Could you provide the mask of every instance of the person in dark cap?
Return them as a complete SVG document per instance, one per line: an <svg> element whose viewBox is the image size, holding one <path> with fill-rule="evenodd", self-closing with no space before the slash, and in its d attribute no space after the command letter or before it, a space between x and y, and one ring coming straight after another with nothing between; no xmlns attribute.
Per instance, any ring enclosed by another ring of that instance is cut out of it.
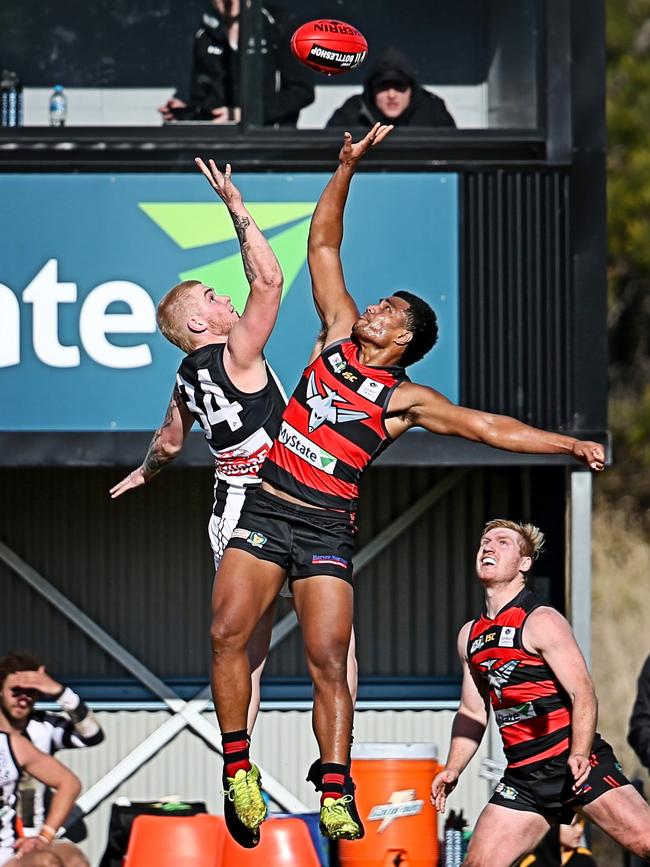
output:
<svg viewBox="0 0 650 867"><path fill-rule="evenodd" d="M427 127L456 127L455 122L441 98L427 90L418 82L416 72L408 59L395 47L389 47L381 52L365 80L363 93L349 98L332 116L326 124L326 128L364 126L378 122L400 126Z"/></svg>

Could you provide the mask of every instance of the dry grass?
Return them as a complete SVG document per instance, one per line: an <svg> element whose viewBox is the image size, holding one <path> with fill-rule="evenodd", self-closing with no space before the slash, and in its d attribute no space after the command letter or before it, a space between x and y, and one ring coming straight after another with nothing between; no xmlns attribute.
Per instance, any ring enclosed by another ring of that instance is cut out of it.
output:
<svg viewBox="0 0 650 867"><path fill-rule="evenodd" d="M596 503L593 525L593 612L592 669L599 701L599 731L612 745L628 777L643 779L647 795L650 791L650 778L627 743L626 738L629 718L636 693L636 681L644 660L650 652L650 540L633 514L613 507L610 503L602 501ZM599 864L611 867L620 862L614 852L601 842L593 850L600 856Z"/></svg>
<svg viewBox="0 0 650 867"><path fill-rule="evenodd" d="M636 681L644 660L650 652L650 541L644 534L639 523L629 515L613 509L611 505L598 503L594 512L593 533L593 627L592 658L593 674L600 701L599 729L614 747L628 774L640 774L642 766L626 742L627 726L636 691Z"/></svg>

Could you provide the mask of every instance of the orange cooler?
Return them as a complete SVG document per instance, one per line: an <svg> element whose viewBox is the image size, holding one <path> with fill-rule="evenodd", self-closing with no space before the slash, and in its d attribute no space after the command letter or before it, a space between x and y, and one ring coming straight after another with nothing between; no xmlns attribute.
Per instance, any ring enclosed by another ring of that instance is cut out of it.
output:
<svg viewBox="0 0 650 867"><path fill-rule="evenodd" d="M356 798L358 810L365 827L365 838L355 841L340 841L339 856L342 867L390 867L401 864L405 867L433 867L439 862L439 850L436 812L430 803L430 790L432 779L441 768L437 761L437 750L433 745L424 743L361 743L354 746L352 752L352 775L356 784Z"/></svg>

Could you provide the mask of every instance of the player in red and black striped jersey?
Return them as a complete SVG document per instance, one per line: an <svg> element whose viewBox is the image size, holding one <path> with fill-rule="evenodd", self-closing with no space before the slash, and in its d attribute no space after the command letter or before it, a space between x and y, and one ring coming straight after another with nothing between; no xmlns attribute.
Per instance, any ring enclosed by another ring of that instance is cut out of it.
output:
<svg viewBox="0 0 650 867"><path fill-rule="evenodd" d="M650 858L650 807L628 782L609 745L596 732L597 702L590 674L568 622L556 610L541 603L527 587L527 576L543 543L543 535L536 527L499 519L489 522L484 528L476 561L476 573L486 592L484 613L461 628L457 646L463 667L462 701L453 723L451 743L445 769L432 782L432 803L443 813L446 799L479 746L486 727L491 704L502 739L508 765L488 805L482 812L472 836L465 865L507 867L537 846L553 823L570 823L575 812L590 820L626 848L643 858Z"/></svg>
<svg viewBox="0 0 650 867"><path fill-rule="evenodd" d="M596 471L604 468L604 450L599 444L536 429L509 418L456 406L433 389L411 383L404 369L422 358L437 340L436 315L425 301L408 292L398 292L368 307L362 315L345 285L340 254L343 232L343 213L358 160L390 133L392 127L377 124L363 140L355 144L346 132L338 166L320 198L311 221L308 256L315 305L322 323L322 332L283 417L281 428L262 469L262 489L248 499L221 563L212 627L215 704L222 732L242 730L250 691L245 664L245 643L287 575L291 583L314 687L314 729L319 745L324 774L321 820L324 834L354 839L364 832L355 815L348 766L353 710L345 677L345 659L353 615L352 563L354 520L360 477L368 465L395 439L416 425L438 434L455 435L513 451L570 454Z"/></svg>

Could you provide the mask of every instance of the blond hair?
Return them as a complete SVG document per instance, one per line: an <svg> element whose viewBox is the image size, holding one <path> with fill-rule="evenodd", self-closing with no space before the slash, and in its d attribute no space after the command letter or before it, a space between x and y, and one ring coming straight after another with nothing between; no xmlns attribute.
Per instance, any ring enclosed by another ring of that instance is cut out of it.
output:
<svg viewBox="0 0 650 867"><path fill-rule="evenodd" d="M178 284L168 291L158 305L156 315L157 324L164 337L186 353L192 352L194 348L190 332L187 327L187 320L192 311L189 302L189 290L200 284L199 280L188 280Z"/></svg>
<svg viewBox="0 0 650 867"><path fill-rule="evenodd" d="M537 527L529 523L524 524L515 522L507 519L494 519L486 523L481 534L482 537L488 533L496 529L508 529L516 532L519 536L519 543L522 556L536 559L543 548L545 538L543 532Z"/></svg>

